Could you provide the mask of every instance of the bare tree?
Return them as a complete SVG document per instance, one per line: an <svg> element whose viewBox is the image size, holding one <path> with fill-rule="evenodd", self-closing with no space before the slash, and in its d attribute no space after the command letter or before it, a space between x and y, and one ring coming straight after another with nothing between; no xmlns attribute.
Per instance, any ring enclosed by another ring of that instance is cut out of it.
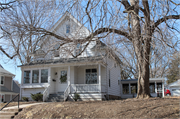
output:
<svg viewBox="0 0 180 119"><path fill-rule="evenodd" d="M46 26L52 26L54 22L44 22L40 25L34 25L32 24L34 20L25 19L25 16L22 20L20 17L22 12L16 11L7 11L12 13L8 14L3 11L2 15L4 19L0 21L2 22L1 27L9 26L2 29L4 33L13 28L18 29L17 31L11 31L15 33L19 33L19 28L23 32L28 32L29 34L25 34L21 37L27 37L31 34L36 39L35 35L41 38L48 37L55 39L59 44L59 46L81 42L86 44L85 46L79 54L74 55L72 50L67 50L74 58L80 55L94 38L99 39L105 43L110 48L114 50L117 54L123 52L118 50L124 45L132 48L130 53L135 59L133 58L134 65L130 67L134 70L135 75L138 73L138 91L137 98L146 98L150 97L149 86L150 68L150 58L153 53L157 54L156 47L162 46L162 48L170 47L175 49L178 47L179 39L176 35L180 33L178 29L178 22L180 18L180 10L179 4L172 0L154 0L150 1L146 0L118 0L114 1L98 0L90 0L88 1L62 1L53 3L59 6L59 12L54 12L54 14L59 13L63 13L67 10L85 26L88 28L91 33L87 36L82 38L78 37L67 37L54 31L48 29L51 28ZM13 25L9 18L7 18L15 14ZM6 50L2 50L3 48L0 49L8 57ZM19 9L23 8L20 4L16 7ZM159 64L158 62L157 62L160 56L154 61ZM134 67L138 69L136 72L133 68ZM28 12L28 14L32 14L35 12ZM26 38L22 41L28 41ZM151 68L155 69L156 65ZM45 4L48 1L44 1ZM47 10L46 13L50 13ZM12 36L11 32L9 36ZM42 41L44 39L39 39ZM17 54L20 52L16 52ZM40 14L37 15L41 16Z"/></svg>

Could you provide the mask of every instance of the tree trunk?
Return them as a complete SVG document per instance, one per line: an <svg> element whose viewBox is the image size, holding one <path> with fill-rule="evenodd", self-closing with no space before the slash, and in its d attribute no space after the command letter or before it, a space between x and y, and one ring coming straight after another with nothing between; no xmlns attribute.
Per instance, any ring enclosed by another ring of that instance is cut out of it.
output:
<svg viewBox="0 0 180 119"><path fill-rule="evenodd" d="M132 40L135 51L136 56L138 65L139 76L138 79L138 89L137 98L148 98L150 97L149 86L149 62L150 48L150 44L151 38L146 36L142 36L141 31L142 30L140 24L140 20L138 16L139 14L139 5L138 1L130 0L132 6L133 4L134 8L134 12L136 13L131 13L132 21L131 20L132 28L132 33L133 37ZM147 23L145 27L145 32L147 35L151 35L148 29L149 29L149 17L146 17L146 23Z"/></svg>

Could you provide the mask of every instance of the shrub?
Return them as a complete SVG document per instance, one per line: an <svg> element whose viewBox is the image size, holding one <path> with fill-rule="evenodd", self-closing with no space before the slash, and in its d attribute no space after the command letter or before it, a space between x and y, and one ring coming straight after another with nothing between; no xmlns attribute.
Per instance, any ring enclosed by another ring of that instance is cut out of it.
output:
<svg viewBox="0 0 180 119"><path fill-rule="evenodd" d="M31 94L31 98L36 101L43 101L43 93L42 95L40 91L39 93L35 94Z"/></svg>
<svg viewBox="0 0 180 119"><path fill-rule="evenodd" d="M74 96L74 100L77 101L77 99L80 99L80 95L77 93L75 93Z"/></svg>
<svg viewBox="0 0 180 119"><path fill-rule="evenodd" d="M29 98L27 97L22 97L23 100L28 102L29 100Z"/></svg>

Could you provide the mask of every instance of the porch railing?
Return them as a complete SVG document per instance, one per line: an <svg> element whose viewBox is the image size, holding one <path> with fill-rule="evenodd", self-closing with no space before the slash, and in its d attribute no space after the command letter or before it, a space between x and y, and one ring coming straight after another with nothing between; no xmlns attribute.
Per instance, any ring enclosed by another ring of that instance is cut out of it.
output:
<svg viewBox="0 0 180 119"><path fill-rule="evenodd" d="M12 102L14 99L18 97L18 105L17 106L18 106L18 109L19 109L19 94L17 94L13 99L9 101L6 105L1 108L0 111L3 110L9 103ZM18 111L19 111L19 110Z"/></svg>
<svg viewBox="0 0 180 119"><path fill-rule="evenodd" d="M73 94L74 93L79 93L92 92L99 92L100 91L99 87L100 89L99 84L71 84Z"/></svg>
<svg viewBox="0 0 180 119"><path fill-rule="evenodd" d="M43 101L44 103L49 96L49 93L50 85L44 90L43 95Z"/></svg>
<svg viewBox="0 0 180 119"><path fill-rule="evenodd" d="M64 92L64 100L65 102L68 97L70 92L70 86L69 84Z"/></svg>

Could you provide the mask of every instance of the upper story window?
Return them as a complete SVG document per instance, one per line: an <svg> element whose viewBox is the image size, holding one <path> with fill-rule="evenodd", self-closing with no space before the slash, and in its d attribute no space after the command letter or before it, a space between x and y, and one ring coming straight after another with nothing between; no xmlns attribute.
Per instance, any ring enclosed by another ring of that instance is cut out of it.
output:
<svg viewBox="0 0 180 119"><path fill-rule="evenodd" d="M79 55L81 53L82 49L82 46L79 42L76 46L75 55Z"/></svg>
<svg viewBox="0 0 180 119"><path fill-rule="evenodd" d="M26 83L30 83L30 82L31 71L30 70L28 71L24 71L24 85Z"/></svg>
<svg viewBox="0 0 180 119"><path fill-rule="evenodd" d="M66 25L66 33L70 33L70 25L68 25L70 24Z"/></svg>
<svg viewBox="0 0 180 119"><path fill-rule="evenodd" d="M0 82L0 84L3 85L4 85L4 76L1 76L0 79L1 84Z"/></svg>

